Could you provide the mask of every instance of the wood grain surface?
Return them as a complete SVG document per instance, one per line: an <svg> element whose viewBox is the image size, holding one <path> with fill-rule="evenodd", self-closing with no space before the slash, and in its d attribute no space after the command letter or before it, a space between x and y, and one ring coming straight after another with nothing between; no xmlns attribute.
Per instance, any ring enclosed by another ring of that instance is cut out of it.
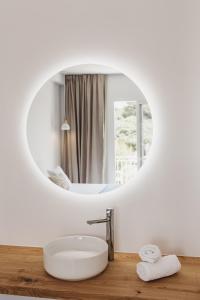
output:
<svg viewBox="0 0 200 300"><path fill-rule="evenodd" d="M141 281L137 276L135 272L135 266L139 259L136 254L115 253L115 261L109 263L109 265L103 273L94 278L83 281L73 282L58 280L48 275L44 270L42 260L42 249L33 247L0 246L0 293L3 294L41 297L45 298L79 300L97 300L101 299L108 300L136 299L145 300L200 300L200 258L180 257L182 268L178 274L170 277L147 283Z"/></svg>

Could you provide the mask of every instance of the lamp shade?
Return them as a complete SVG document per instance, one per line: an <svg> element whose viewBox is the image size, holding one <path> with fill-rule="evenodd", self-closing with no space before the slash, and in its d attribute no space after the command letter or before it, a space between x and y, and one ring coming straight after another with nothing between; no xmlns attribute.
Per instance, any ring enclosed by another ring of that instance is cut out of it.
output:
<svg viewBox="0 0 200 300"><path fill-rule="evenodd" d="M61 125L61 130L70 130L70 126L67 120L65 119L64 123Z"/></svg>

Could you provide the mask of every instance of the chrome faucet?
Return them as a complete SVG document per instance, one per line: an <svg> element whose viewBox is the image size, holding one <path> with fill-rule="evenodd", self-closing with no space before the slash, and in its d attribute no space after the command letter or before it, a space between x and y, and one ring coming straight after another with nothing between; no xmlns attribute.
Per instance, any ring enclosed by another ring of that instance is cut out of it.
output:
<svg viewBox="0 0 200 300"><path fill-rule="evenodd" d="M109 208L107 209L106 210L106 218L102 219L92 220L87 221L87 224L91 225L94 224L102 223L106 223L106 241L108 245L108 257L109 261L115 260L114 259L114 209Z"/></svg>

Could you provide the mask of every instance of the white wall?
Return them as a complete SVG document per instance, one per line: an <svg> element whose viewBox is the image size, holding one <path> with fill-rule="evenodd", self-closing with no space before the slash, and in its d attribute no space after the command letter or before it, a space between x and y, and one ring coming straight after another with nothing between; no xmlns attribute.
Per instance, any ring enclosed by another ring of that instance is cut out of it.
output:
<svg viewBox="0 0 200 300"><path fill-rule="evenodd" d="M61 105L63 101L61 97L61 86L59 85L57 80L58 76L55 76L54 78L45 83L37 95L32 104L29 115L27 125L27 135L30 148L32 154L36 162L43 174L48 175L47 170L52 170L61 164L61 129L60 131L61 123Z"/></svg>
<svg viewBox="0 0 200 300"><path fill-rule="evenodd" d="M110 74L106 76L106 98L109 103L111 102L111 106L114 101L132 101L134 100L139 102L140 103L146 103L146 100L142 92L133 81L123 74Z"/></svg>
<svg viewBox="0 0 200 300"><path fill-rule="evenodd" d="M105 183L115 183L115 150L114 139L115 141L114 134L114 101L135 101L139 103L146 103L146 99L140 90L133 81L132 81L126 76L122 74L111 74L106 76L106 145L105 150L106 148L105 155Z"/></svg>
<svg viewBox="0 0 200 300"><path fill-rule="evenodd" d="M125 251L136 251L145 243L157 243L165 253L172 253L200 256L200 241L198 237L200 230L200 186L199 182L200 154L199 128L200 94L199 84L200 70L200 20L199 16L200 4L199 0L175 0L171 1L159 0L101 0L70 0L51 1L3 0L0 3L0 106L1 165L0 196L0 242L4 244L41 245L58 236L70 233L84 233L105 236L105 225L87 226L86 219L104 216L106 207L114 206L116 213L116 224L115 228L116 250ZM87 63L106 64L118 69L129 76L140 88L151 105L154 121L154 140L152 150L148 160L138 175L136 180L125 187L104 195L83 197L68 193L56 186L43 176L33 162L26 143L26 115L32 99L46 80L61 70L77 63Z"/></svg>

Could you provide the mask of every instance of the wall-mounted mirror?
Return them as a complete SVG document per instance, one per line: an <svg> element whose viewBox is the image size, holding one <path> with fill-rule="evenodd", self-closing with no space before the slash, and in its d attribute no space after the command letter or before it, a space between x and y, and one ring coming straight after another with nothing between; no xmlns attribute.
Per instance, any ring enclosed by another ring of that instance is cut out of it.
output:
<svg viewBox="0 0 200 300"><path fill-rule="evenodd" d="M28 116L27 133L30 150L35 161L43 174L48 177L51 181L69 191L86 194L95 194L111 191L133 179L146 160L152 140L152 118L149 106L144 96L137 86L125 75L109 67L98 65L80 65L64 70L46 82L34 99Z"/></svg>

